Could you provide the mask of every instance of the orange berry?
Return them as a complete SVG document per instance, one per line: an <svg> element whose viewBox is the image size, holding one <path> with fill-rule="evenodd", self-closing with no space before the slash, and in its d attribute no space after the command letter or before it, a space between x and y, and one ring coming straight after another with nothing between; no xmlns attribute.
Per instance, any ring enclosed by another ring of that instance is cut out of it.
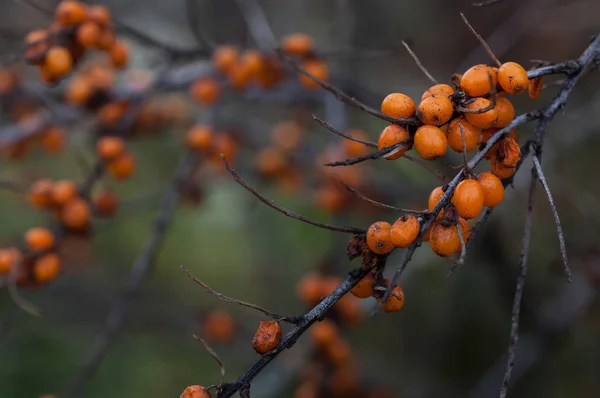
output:
<svg viewBox="0 0 600 398"><path fill-rule="evenodd" d="M184 390L180 396L180 398L211 398L211 397L210 393L201 386L199 385L194 385L188 387Z"/></svg>
<svg viewBox="0 0 600 398"><path fill-rule="evenodd" d="M72 79L71 79L65 91L65 97L68 103L72 105L83 105L87 103L94 93L94 89L90 83L89 80L80 76L76 76Z"/></svg>
<svg viewBox="0 0 600 398"><path fill-rule="evenodd" d="M271 139L275 145L287 151L292 151L298 148L301 144L303 135L301 126L297 123L292 121L288 121L284 122L281 122L275 125L271 132Z"/></svg>
<svg viewBox="0 0 600 398"><path fill-rule="evenodd" d="M399 311L403 308L404 304L404 294L402 289L396 284L392 290L389 296L382 306L382 310L385 312L395 312ZM386 287L389 287L391 281L387 280L385 282ZM381 302L383 298L383 294L382 296L377 298L377 302Z"/></svg>
<svg viewBox="0 0 600 398"><path fill-rule="evenodd" d="M100 123L105 126L113 126L117 124L123 117L128 108L128 104L124 102L112 102L102 106L98 112L98 118Z"/></svg>
<svg viewBox="0 0 600 398"><path fill-rule="evenodd" d="M128 178L134 173L136 164L134 156L128 152L124 152L108 163L107 171L115 178L119 180L123 180Z"/></svg>
<svg viewBox="0 0 600 398"><path fill-rule="evenodd" d="M223 45L216 48L212 56L212 61L217 70L224 74L229 72L237 62L238 58L238 51L235 47L227 45Z"/></svg>
<svg viewBox="0 0 600 398"><path fill-rule="evenodd" d="M236 323L233 317L229 312L222 310L215 310L208 313L203 323L203 329L204 333L209 340L222 343L227 343L232 341L235 336L236 328Z"/></svg>
<svg viewBox="0 0 600 398"><path fill-rule="evenodd" d="M112 136L104 136L99 139L97 143L97 151L98 155L101 159L105 161L109 161L116 158L122 154L125 150L125 142L122 137Z"/></svg>
<svg viewBox="0 0 600 398"><path fill-rule="evenodd" d="M449 124L447 137L449 146L456 152L462 152L464 151L469 152L477 147L479 140L479 129L475 127L464 119L456 118ZM464 138L464 145L463 142L463 136Z"/></svg>
<svg viewBox="0 0 600 398"><path fill-rule="evenodd" d="M10 70L4 68L0 68L0 95L5 95L10 93L16 88L19 83L19 80L16 74Z"/></svg>
<svg viewBox="0 0 600 398"><path fill-rule="evenodd" d="M27 35L24 40L27 45L27 49L25 51L25 55L27 62L31 64L38 65L42 64L45 58L46 54L50 47L50 40L48 32L45 30L34 30Z"/></svg>
<svg viewBox="0 0 600 398"><path fill-rule="evenodd" d="M500 204L504 197L504 187L498 177L491 173L487 172L484 172L478 175L478 180L483 189L484 197L484 201L483 205L487 207L494 207Z"/></svg>
<svg viewBox="0 0 600 398"><path fill-rule="evenodd" d="M495 127L498 121L498 110L494 107L482 113L465 113L464 115L467 121L473 125L474 127L486 129L488 128ZM476 98L464 108L471 110L476 111L488 108L492 103L488 100L484 98Z"/></svg>
<svg viewBox="0 0 600 398"><path fill-rule="evenodd" d="M322 278L315 274L308 274L303 277L298 283L296 289L296 294L305 304L309 305L313 305L319 302L322 296L323 289Z"/></svg>
<svg viewBox="0 0 600 398"><path fill-rule="evenodd" d="M252 341L252 345L255 351L260 354L264 354L276 348L280 341L282 336L282 331L280 325L277 321L261 321L260 324Z"/></svg>
<svg viewBox="0 0 600 398"><path fill-rule="evenodd" d="M538 99L542 89L543 78L544 77L540 76L529 80L528 85L529 97L532 99ZM531 68L531 70L535 70L535 66L534 68Z"/></svg>
<svg viewBox="0 0 600 398"><path fill-rule="evenodd" d="M428 228L422 238L422 241L425 242L429 242L430 240L431 234L431 230L432 230L435 223L432 223ZM438 215L438 218L440 218L440 215Z"/></svg>
<svg viewBox="0 0 600 398"><path fill-rule="evenodd" d="M392 226L390 230L390 238L393 244L398 247L403 248L409 247L416 239L420 230L420 224L416 217L412 215L406 215L399 218Z"/></svg>
<svg viewBox="0 0 600 398"><path fill-rule="evenodd" d="M317 59L311 59L303 62L303 68L309 73L318 79L322 81L329 81L329 69L327 65L324 61ZM303 74L299 74L299 79L302 85L306 88L317 88L321 86L311 78Z"/></svg>
<svg viewBox="0 0 600 398"><path fill-rule="evenodd" d="M33 251L40 251L49 249L54 246L55 242L54 234L46 228L40 228L38 227L29 229L24 235L26 244L29 249Z"/></svg>
<svg viewBox="0 0 600 398"><path fill-rule="evenodd" d="M90 207L88 202L81 198L74 198L63 206L59 215L61 223L69 230L74 231L84 231L89 227L90 219Z"/></svg>
<svg viewBox="0 0 600 398"><path fill-rule="evenodd" d="M314 342L317 347L325 347L335 342L339 337L339 330L335 323L328 319L323 319L322 321L314 323L309 330L310 335Z"/></svg>
<svg viewBox="0 0 600 398"><path fill-rule="evenodd" d="M466 240L468 240L472 232L470 227L466 219L459 217L459 223L461 230L461 232L466 244ZM458 228L457 231L458 233Z"/></svg>
<svg viewBox="0 0 600 398"><path fill-rule="evenodd" d="M265 62L262 54L260 51L251 49L243 52L240 59L240 63L246 71L246 72L251 79L259 78L263 71Z"/></svg>
<svg viewBox="0 0 600 398"><path fill-rule="evenodd" d="M105 27L100 31L96 46L97 49L103 51L109 51L115 46L116 42L116 36L114 31L108 27Z"/></svg>
<svg viewBox="0 0 600 398"><path fill-rule="evenodd" d="M336 366L329 376L328 385L329 396L338 397L354 397L359 396L360 387L360 376L357 371L356 366L351 363L344 363L337 367Z"/></svg>
<svg viewBox="0 0 600 398"><path fill-rule="evenodd" d="M370 152L367 146L359 142L345 139L343 143L346 151L347 156L351 158L362 156ZM368 135L363 130L357 129L352 129L347 132L352 137L366 141L369 139Z"/></svg>
<svg viewBox="0 0 600 398"><path fill-rule="evenodd" d="M436 84L428 89L424 92L421 98L421 102L422 101L426 98L436 95L448 97L454 94L454 89L450 86L446 84Z"/></svg>
<svg viewBox="0 0 600 398"><path fill-rule="evenodd" d="M213 144L214 139L214 135L213 131L211 127L207 125L198 125L193 126L188 132L186 138L186 143L189 148L198 151L207 151L211 149Z"/></svg>
<svg viewBox="0 0 600 398"><path fill-rule="evenodd" d="M277 175L284 171L287 165L287 157L279 148L267 147L258 152L255 159L255 164L256 168L259 173L269 177L272 177Z"/></svg>
<svg viewBox="0 0 600 398"><path fill-rule="evenodd" d="M382 150L383 148L391 146L410 139L410 135L408 131L404 128L398 125L390 124L382 131L379 137L378 144L378 150ZM409 143L401 146L384 156L389 160L394 160L399 158L413 145Z"/></svg>
<svg viewBox="0 0 600 398"><path fill-rule="evenodd" d="M190 87L190 93L193 99L194 99L200 103L208 105L213 104L219 99L220 95L220 85L218 81L213 78L206 77L196 80Z"/></svg>
<svg viewBox="0 0 600 398"><path fill-rule="evenodd" d="M474 218L478 216L482 209L484 201L484 191L481 185L478 181L472 179L468 179L460 182L455 190L451 201L455 208L458 215L466 219Z"/></svg>
<svg viewBox="0 0 600 398"><path fill-rule="evenodd" d="M111 48L109 53L112 66L117 69L122 69L127 65L129 57L129 48L126 43L121 41L117 41Z"/></svg>
<svg viewBox="0 0 600 398"><path fill-rule="evenodd" d="M481 65L476 65L468 69L462 76L460 80L460 85L466 94L472 97L479 97L488 94L496 87L498 80L498 76L495 69L486 65L480 64ZM491 84L490 84L490 76L491 78Z"/></svg>
<svg viewBox="0 0 600 398"><path fill-rule="evenodd" d="M435 254L445 257L450 256L458 251L461 246L459 237L456 225L446 226L440 223L435 223L431 231L430 246Z"/></svg>
<svg viewBox="0 0 600 398"><path fill-rule="evenodd" d="M230 85L235 89L240 90L245 88L249 83L251 77L248 70L240 63L236 63L228 70L229 80Z"/></svg>
<svg viewBox="0 0 600 398"><path fill-rule="evenodd" d="M496 104L495 108L498 113L498 119L496 125L496 127L500 128L505 127L514 119L515 115L515 110L513 105L509 99L505 98L496 98Z"/></svg>
<svg viewBox="0 0 600 398"><path fill-rule="evenodd" d="M118 200L116 196L110 192L106 191L98 194L94 197L93 201L96 214L103 217L109 217L115 214L118 208Z"/></svg>
<svg viewBox="0 0 600 398"><path fill-rule="evenodd" d="M440 126L448 122L451 118L454 111L454 107L452 102L448 97L437 95L433 95L422 100L418 106L416 114L419 119L426 125Z"/></svg>
<svg viewBox="0 0 600 398"><path fill-rule="evenodd" d="M101 30L97 23L91 21L87 21L78 27L76 31L76 38L79 44L86 48L92 48L96 47L99 39Z"/></svg>
<svg viewBox="0 0 600 398"><path fill-rule="evenodd" d="M433 211L433 210L437 204L441 199L445 192L443 191L442 186L437 186L430 194L428 200L428 207L429 211Z"/></svg>
<svg viewBox="0 0 600 398"><path fill-rule="evenodd" d="M498 151L498 159L501 160L503 165L507 167L516 167L521 158L521 153L520 148L516 140L509 136L501 140Z"/></svg>
<svg viewBox="0 0 600 398"><path fill-rule="evenodd" d="M360 303L358 299L352 295L345 294L335 305L334 309L336 313L340 318L343 322L349 325L355 325L360 323L364 319L364 314Z"/></svg>
<svg viewBox="0 0 600 398"><path fill-rule="evenodd" d="M497 155L493 155L490 159L490 166L491 172L501 180L503 180L513 176L516 172L516 167L510 167L506 166L499 160Z"/></svg>
<svg viewBox="0 0 600 398"><path fill-rule="evenodd" d="M341 339L335 339L328 345L321 347L327 359L334 365L340 366L346 364L352 360L352 352L350 347L348 343Z"/></svg>
<svg viewBox="0 0 600 398"><path fill-rule="evenodd" d="M377 281L371 272L361 279L351 290L350 293L356 297L361 298L365 298L372 297L374 292L373 287Z"/></svg>
<svg viewBox="0 0 600 398"><path fill-rule="evenodd" d="M292 55L301 56L305 56L310 54L312 50L313 46L313 41L311 36L307 34L303 33L294 33L286 36L282 38L281 45L282 50Z"/></svg>
<svg viewBox="0 0 600 398"><path fill-rule="evenodd" d="M5 275L9 274L13 266L18 264L22 258L22 253L16 248L12 247L10 248L4 248L0 249L0 275Z"/></svg>
<svg viewBox="0 0 600 398"><path fill-rule="evenodd" d="M74 182L67 180L58 180L53 184L51 192L51 197L54 203L59 206L63 206L72 199L78 195L78 189Z"/></svg>
<svg viewBox="0 0 600 398"><path fill-rule="evenodd" d="M414 138L414 146L416 151L423 159L430 160L436 159L442 156L446 153L448 145L448 141L446 136L439 127L428 125L423 125L417 129Z"/></svg>
<svg viewBox="0 0 600 398"><path fill-rule="evenodd" d="M346 203L346 199L345 192L337 186L329 184L317 188L314 199L317 206L325 212L334 214L340 211L345 207Z"/></svg>
<svg viewBox="0 0 600 398"><path fill-rule="evenodd" d="M59 256L55 253L48 253L36 259L33 266L33 275L36 281L40 283L47 283L53 281L57 276L60 272L61 268L61 261Z"/></svg>
<svg viewBox="0 0 600 398"><path fill-rule="evenodd" d="M384 98L381 105L381 112L386 115L391 117L400 118L408 118L414 116L416 111L416 106L413 100L408 96L404 94L400 93L391 93Z"/></svg>
<svg viewBox="0 0 600 398"><path fill-rule="evenodd" d="M489 129L483 129L480 134L479 139L479 145L485 144L499 129L495 128ZM496 153L500 146L500 142L496 142L496 143L486 154L484 158L489 159ZM518 132L515 128L508 133L508 137L512 138L517 142L519 137Z"/></svg>
<svg viewBox="0 0 600 398"><path fill-rule="evenodd" d="M395 248L391 240L390 236L391 224L386 222L380 221L376 222L369 227L366 236L366 241L369 248L373 253L381 255L389 253Z"/></svg>
<svg viewBox="0 0 600 398"><path fill-rule="evenodd" d="M525 92L528 87L529 83L527 72L520 64L513 62L506 62L499 67L498 72L498 82L504 91L511 94L517 95Z"/></svg>
<svg viewBox="0 0 600 398"><path fill-rule="evenodd" d="M56 153L60 151L64 146L65 142L66 132L62 129L55 126L51 126L44 131L40 136L40 142L42 147L49 152Z"/></svg>
<svg viewBox="0 0 600 398"><path fill-rule="evenodd" d="M220 134L215 138L214 145L214 152L217 156L218 163L222 166L220 154L223 154L228 162L233 163L237 155L238 149L238 144L236 140L232 135L228 134Z"/></svg>
<svg viewBox="0 0 600 398"><path fill-rule="evenodd" d="M106 6L102 5L89 5L88 8L88 18L92 21L102 26L107 25L111 22L111 14L109 10Z"/></svg>
<svg viewBox="0 0 600 398"><path fill-rule="evenodd" d="M73 59L71 53L65 47L57 46L52 48L47 52L44 66L47 72L52 76L58 78L62 77L71 71L73 64Z"/></svg>
<svg viewBox="0 0 600 398"><path fill-rule="evenodd" d="M52 190L53 186L53 182L48 179L43 179L37 181L32 184L29 190L28 197L29 201L35 206L39 208L46 208L50 207L53 203L51 195Z"/></svg>
<svg viewBox="0 0 600 398"><path fill-rule="evenodd" d="M80 2L71 0L64 0L59 3L56 9L55 14L55 19L58 24L65 27L77 25L85 22L88 16L87 14L86 5Z"/></svg>

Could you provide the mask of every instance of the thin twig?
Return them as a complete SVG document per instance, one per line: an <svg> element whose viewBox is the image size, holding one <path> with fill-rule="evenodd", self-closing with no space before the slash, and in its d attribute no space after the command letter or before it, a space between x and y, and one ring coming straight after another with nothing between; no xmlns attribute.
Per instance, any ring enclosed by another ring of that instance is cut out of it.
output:
<svg viewBox="0 0 600 398"><path fill-rule="evenodd" d="M407 209L400 208L383 203L374 200L366 196L357 190L351 187L342 181L342 183L347 190L352 193L358 198L367 202L375 206L395 211L419 215L423 215L427 211L419 211Z"/></svg>
<svg viewBox="0 0 600 398"><path fill-rule="evenodd" d="M207 351L213 358L217 363L219 365L220 373L220 381L219 386L221 386L224 382L225 377L226 373L226 370L223 362L218 355L203 338L195 334L192 334L194 338L202 343Z"/></svg>
<svg viewBox="0 0 600 398"><path fill-rule="evenodd" d="M180 266L180 270L185 274L193 281L198 284L208 293L212 295L218 299L230 303L235 304L256 310L276 320L290 323L295 324L298 322L298 318L283 316L271 311L257 305L232 298L225 295L216 291L199 279L194 276L189 270L182 266Z"/></svg>
<svg viewBox="0 0 600 398"><path fill-rule="evenodd" d="M555 221L559 243L560 251L563 259L564 269L566 275L569 282L571 282L571 271L569 266L564 235L557 209L550 189L538 158L535 154L532 158L538 178L544 189ZM532 143L531 151L534 152L535 150Z"/></svg>
<svg viewBox="0 0 600 398"><path fill-rule="evenodd" d="M505 0L487 0L485 1L476 3L472 3L473 6L478 7L482 7L491 5L499 3Z"/></svg>
<svg viewBox="0 0 600 398"><path fill-rule="evenodd" d="M461 11L460 15L464 22L472 33L482 45L488 54L497 65L498 67L502 65L502 64L495 55L492 50L486 42L481 35L479 35L469 22L464 14Z"/></svg>
<svg viewBox="0 0 600 398"><path fill-rule="evenodd" d="M418 165L422 167L431 173L437 179L441 182L446 183L450 181L450 179L442 174L439 170L437 170L421 159L412 156L405 153L400 159L405 159Z"/></svg>
<svg viewBox="0 0 600 398"><path fill-rule="evenodd" d="M357 142L362 144L368 147L376 148L379 146L375 142L358 138L346 133L340 131L334 127L328 122L321 119L313 114L312 116L314 120L333 133L351 141Z"/></svg>
<svg viewBox="0 0 600 398"><path fill-rule="evenodd" d="M28 301L20 295L18 291L17 280L17 275L22 264L22 261L17 260L11 266L10 271L8 275L8 291L10 296L12 300L18 308L31 315L36 316L42 316L42 311L37 307Z"/></svg>
<svg viewBox="0 0 600 398"><path fill-rule="evenodd" d="M275 202L264 197L240 177L235 170L231 168L224 155L221 153L221 158L227 170L232 176L236 182L252 194L263 203L288 217L328 230L354 234L364 234L366 231L360 228L340 226L335 226L312 220L306 217L285 208Z"/></svg>
<svg viewBox="0 0 600 398"><path fill-rule="evenodd" d="M434 85L439 83L438 82L429 72L424 66L421 62L417 56L406 42L404 40L401 42L405 48L411 56L419 68Z"/></svg>
<svg viewBox="0 0 600 398"><path fill-rule="evenodd" d="M264 53L271 53L277 45L277 41L271 29L263 9L256 0L235 0L237 5L240 10L248 28L250 34L259 48Z"/></svg>
<svg viewBox="0 0 600 398"><path fill-rule="evenodd" d="M528 210L526 218L522 243L522 251L520 256L519 273L516 285L511 318L511 324L510 337L507 358L507 364L500 392L500 398L505 398L513 369L517 343L519 338L519 324L520 310L522 299L523 291L527 269L527 263L530 244L531 233L533 214L534 197L537 177L533 168L532 173L529 191Z"/></svg>
<svg viewBox="0 0 600 398"><path fill-rule="evenodd" d="M379 159L386 156L386 155L390 155L408 146L414 141L410 138L395 144L385 147L380 150L359 157L347 159L342 161L337 161L323 164L329 167L348 166L360 163L369 160Z"/></svg>
<svg viewBox="0 0 600 398"><path fill-rule="evenodd" d="M456 264L459 266L464 264L467 249L462 229L461 223L457 221L456 225L461 247L461 252Z"/></svg>

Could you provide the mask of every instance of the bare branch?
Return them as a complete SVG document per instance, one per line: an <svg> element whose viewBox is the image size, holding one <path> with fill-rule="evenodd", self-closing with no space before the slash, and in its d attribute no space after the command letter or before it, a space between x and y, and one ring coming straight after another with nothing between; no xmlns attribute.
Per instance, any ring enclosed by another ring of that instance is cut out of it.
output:
<svg viewBox="0 0 600 398"><path fill-rule="evenodd" d="M412 156L405 153L400 159L405 159L418 165L422 167L431 173L437 179L441 182L446 183L450 181L450 179L442 174L439 170L437 170L421 159Z"/></svg>
<svg viewBox="0 0 600 398"><path fill-rule="evenodd" d="M193 336L196 340L200 341L208 352L215 360L219 366L220 372L220 381L219 386L221 386L224 382L225 377L226 373L226 370L223 362L218 355L210 346L206 341L199 336L195 334L193 334Z"/></svg>
<svg viewBox="0 0 600 398"><path fill-rule="evenodd" d="M333 167L344 166L348 166L360 163L369 160L379 159L386 156L386 155L390 155L408 146L412 143L413 139L410 138L390 146L382 148L381 150L364 155L359 157L347 159L342 161L338 161L324 164L326 166Z"/></svg>
<svg viewBox="0 0 600 398"><path fill-rule="evenodd" d="M258 47L265 53L271 53L277 45L277 41L264 12L264 11L256 0L235 0L243 16L250 33Z"/></svg>
<svg viewBox="0 0 600 398"><path fill-rule="evenodd" d="M503 1L504 0L487 0L485 1L484 1L476 3L472 3L473 6L478 7L482 7L491 5L499 3Z"/></svg>
<svg viewBox="0 0 600 398"><path fill-rule="evenodd" d="M232 176L236 182L256 197L263 203L288 217L328 230L356 234L363 234L367 232L363 229L353 227L335 226L312 220L295 212L289 210L266 198L259 193L239 176L235 170L231 168L224 155L222 153L221 156L222 160L227 170Z"/></svg>
<svg viewBox="0 0 600 398"><path fill-rule="evenodd" d="M395 211L419 215L423 215L427 211L418 211L407 209L400 208L376 201L366 196L357 190L342 182L342 183L347 190L352 193L358 198L367 202L375 206Z"/></svg>
<svg viewBox="0 0 600 398"><path fill-rule="evenodd" d="M22 261L17 261L12 264L10 271L8 275L8 291L11 298L15 305L22 310L27 313L34 316L42 316L42 311L37 307L25 299L20 295L18 291L17 280L17 276L19 269L22 265Z"/></svg>
<svg viewBox="0 0 600 398"><path fill-rule="evenodd" d="M378 147L377 143L370 141L354 137L346 133L344 133L338 130L330 124L313 114L312 116L314 120L315 120L324 127L335 134L340 136L351 141L357 142L369 147L376 148Z"/></svg>
<svg viewBox="0 0 600 398"><path fill-rule="evenodd" d="M412 50L408 44L403 40L402 43L405 48L409 53L419 68L433 84L438 84L437 80L434 78L424 66L421 62L417 56Z"/></svg>
<svg viewBox="0 0 600 398"><path fill-rule="evenodd" d="M483 46L488 54L497 65L497 66L501 66L502 64L495 55L492 50L486 42L481 35L479 35L469 22L466 17L463 13L460 13L461 17L471 32Z"/></svg>
<svg viewBox="0 0 600 398"><path fill-rule="evenodd" d="M289 317L283 316L271 311L265 309L257 305L232 298L225 295L216 291L199 279L194 276L189 270L182 266L180 266L180 270L185 274L193 281L198 284L208 293L212 295L218 299L230 303L235 304L256 310L276 320L295 324L298 323L298 319L293 317Z"/></svg>

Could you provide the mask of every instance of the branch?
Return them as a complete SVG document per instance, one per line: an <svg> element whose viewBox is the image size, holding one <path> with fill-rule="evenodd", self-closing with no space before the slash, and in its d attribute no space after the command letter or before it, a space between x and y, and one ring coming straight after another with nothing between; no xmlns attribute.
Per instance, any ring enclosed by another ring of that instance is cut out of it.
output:
<svg viewBox="0 0 600 398"><path fill-rule="evenodd" d="M405 48L409 53L419 68L434 85L439 83L437 81L429 72L424 66L421 62L417 56L412 50L408 44L403 40L402 43Z"/></svg>
<svg viewBox="0 0 600 398"><path fill-rule="evenodd" d="M226 374L226 370L223 362L218 355L210 346L205 340L195 334L193 336L194 338L202 343L204 347L217 363L219 367L220 371L220 381L219 386L220 386L224 383L224 379Z"/></svg>
<svg viewBox="0 0 600 398"><path fill-rule="evenodd" d="M314 120L327 129L335 134L351 141L357 142L362 144L368 147L377 148L378 146L376 142L361 139L340 131L327 122L321 119L313 114L312 116Z"/></svg>
<svg viewBox="0 0 600 398"><path fill-rule="evenodd" d="M337 161L329 163L323 164L329 167L348 166L360 163L369 160L379 159L393 152L405 147L409 145L414 141L410 138L390 146L385 147L378 151L367 154L359 157L347 159L342 161Z"/></svg>
<svg viewBox="0 0 600 398"><path fill-rule="evenodd" d="M376 201L366 196L357 190L351 187L342 181L342 183L347 190L352 193L358 198L367 202L375 206L395 211L400 212L409 213L418 215L422 215L426 212L421 211L417 211L409 209L400 208Z"/></svg>
<svg viewBox="0 0 600 398"><path fill-rule="evenodd" d="M277 41L270 27L270 25L263 10L256 0L235 0L242 14L250 33L258 47L264 53L271 53L277 45Z"/></svg>

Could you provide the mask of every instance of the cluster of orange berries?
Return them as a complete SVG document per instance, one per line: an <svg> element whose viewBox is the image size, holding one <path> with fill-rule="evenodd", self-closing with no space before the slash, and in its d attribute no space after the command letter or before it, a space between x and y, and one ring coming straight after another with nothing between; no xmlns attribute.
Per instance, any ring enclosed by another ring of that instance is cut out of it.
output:
<svg viewBox="0 0 600 398"><path fill-rule="evenodd" d="M31 228L25 233L24 238L26 251L24 252L15 247L6 248L0 249L0 277L5 277L12 273L15 277L16 282L21 285L28 285L35 286L41 284L47 283L55 279L61 270L62 264L60 257L55 251L56 240L54 235L50 230L43 228Z"/></svg>
<svg viewBox="0 0 600 398"><path fill-rule="evenodd" d="M319 58L314 49L312 36L304 33L295 33L282 38L280 49L289 55L300 59L303 69L320 80L325 81L329 80L329 69L325 61ZM301 84L306 88L317 88L321 86L318 83L304 74L300 74L298 77Z"/></svg>
<svg viewBox="0 0 600 398"><path fill-rule="evenodd" d="M46 29L42 29L31 32L25 38L26 49L25 56L28 63L39 66L41 79L48 83L55 83L67 76L80 61L89 49L96 49L107 52L113 67L120 69L127 64L129 56L129 50L126 44L116 39L116 35L111 25L111 14L105 6L99 5L87 5L78 1L66 0L58 3L56 8L54 22Z"/></svg>
<svg viewBox="0 0 600 398"><path fill-rule="evenodd" d="M187 147L192 150L198 153L206 156L208 160L217 165L222 165L220 154L224 155L228 162L232 163L235 161L239 148L239 142L233 134L226 132L215 132L213 128L209 125L198 123L189 128L186 134L185 141Z"/></svg>
<svg viewBox="0 0 600 398"><path fill-rule="evenodd" d="M97 143L97 156L105 162L106 169L111 176L118 180L123 180L128 178L134 173L136 164L133 154L126 149L125 141L121 137L115 136L102 136Z"/></svg>

